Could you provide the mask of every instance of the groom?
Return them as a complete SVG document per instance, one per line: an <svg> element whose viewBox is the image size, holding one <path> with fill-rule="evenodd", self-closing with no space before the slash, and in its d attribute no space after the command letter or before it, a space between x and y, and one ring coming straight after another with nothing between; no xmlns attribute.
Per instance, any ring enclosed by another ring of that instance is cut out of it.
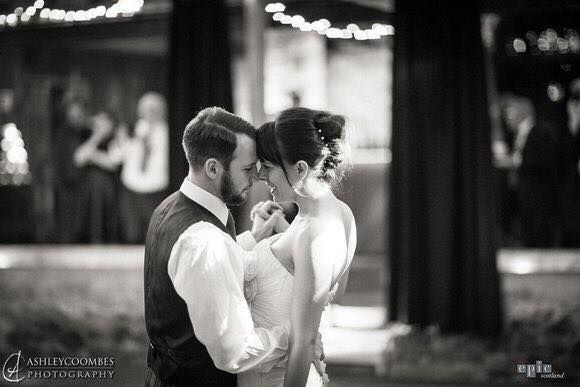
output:
<svg viewBox="0 0 580 387"><path fill-rule="evenodd" d="M255 128L244 120L220 108L212 107L203 110L186 126L183 137L183 145L189 165L189 172L180 189L162 202L152 215L146 239L144 269L146 327L149 339L147 386L236 386L236 373L251 369L267 371L284 359L288 346L288 332L282 325L269 329L255 327L243 293L244 267L255 262L255 253L248 251L260 240L271 235L274 226L282 216L273 203L267 213L272 212L267 220L256 215L252 229L236 237L233 219L226 205L239 205L245 201L252 183L257 180Z"/></svg>

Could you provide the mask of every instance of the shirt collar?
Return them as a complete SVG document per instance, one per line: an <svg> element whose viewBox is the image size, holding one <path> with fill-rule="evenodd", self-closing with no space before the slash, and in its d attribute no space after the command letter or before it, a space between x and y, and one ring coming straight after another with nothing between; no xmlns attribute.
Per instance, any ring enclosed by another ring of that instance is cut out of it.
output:
<svg viewBox="0 0 580 387"><path fill-rule="evenodd" d="M222 200L191 182L189 179L185 178L180 188L181 192L190 199L203 206L211 212L226 226L229 215L229 211L226 205Z"/></svg>

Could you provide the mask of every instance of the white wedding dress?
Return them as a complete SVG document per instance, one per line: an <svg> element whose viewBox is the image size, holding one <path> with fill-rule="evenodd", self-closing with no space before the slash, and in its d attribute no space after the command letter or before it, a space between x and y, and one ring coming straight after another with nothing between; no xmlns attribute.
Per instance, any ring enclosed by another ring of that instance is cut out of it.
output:
<svg viewBox="0 0 580 387"><path fill-rule="evenodd" d="M245 291L255 326L259 327L270 328L281 325L286 326L289 332L291 323L291 308L293 284L294 278L278 260L272 252L270 245L278 236L274 236L261 242L254 248L257 253L257 263L255 268L249 268L250 272L245 275L246 279L252 280L245 282ZM283 386L286 367L278 366L265 373L254 371L249 371L238 374L238 386L245 387L257 387L261 386L276 387ZM353 257L356 243L356 231L353 226L347 243L349 263L333 285L327 299L326 306L331 302L337 290L340 278L346 273ZM325 364L321 361L321 368L324 374L320 375L313 364L311 365L306 386L311 387L323 386L329 380L324 372Z"/></svg>

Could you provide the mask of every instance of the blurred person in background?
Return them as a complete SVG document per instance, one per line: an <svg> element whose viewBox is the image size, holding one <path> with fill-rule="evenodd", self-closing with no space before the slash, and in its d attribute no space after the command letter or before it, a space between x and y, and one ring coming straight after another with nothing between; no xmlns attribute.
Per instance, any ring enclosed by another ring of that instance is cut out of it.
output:
<svg viewBox="0 0 580 387"><path fill-rule="evenodd" d="M8 122L13 122L14 92L10 89L0 89L0 125L4 124Z"/></svg>
<svg viewBox="0 0 580 387"><path fill-rule="evenodd" d="M566 104L568 119L567 124L567 130L565 130L561 143L562 166L563 174L561 190L561 212L562 216L561 233L561 243L563 247L580 247L580 77L571 82L569 89L570 93Z"/></svg>
<svg viewBox="0 0 580 387"><path fill-rule="evenodd" d="M558 134L550 125L538 122L533 104L530 99L519 96L513 96L505 99L503 105L504 120L507 128L513 135L513 142L510 156L512 175L510 182L514 187L520 218L521 240L526 247L550 247L554 245L556 238L558 211L557 201L558 179Z"/></svg>
<svg viewBox="0 0 580 387"><path fill-rule="evenodd" d="M86 226L87 212L87 188L85 184L85 167L76 165L73 159L76 151L91 135L91 130L88 125L87 110L85 102L79 99L73 98L65 102L62 113L57 119L54 138L55 194L55 211L57 227L56 240L62 243L69 243L86 242L88 238Z"/></svg>
<svg viewBox="0 0 580 387"><path fill-rule="evenodd" d="M123 129L118 127L117 121L112 113L104 111L100 111L92 117L91 124L92 134L86 141L77 148L74 154L74 164L79 168L85 168L85 181L87 190L88 220L87 228L89 241L94 243L117 242L119 235L119 224L117 200L118 194L118 172L122 160L121 147Z"/></svg>
<svg viewBox="0 0 580 387"><path fill-rule="evenodd" d="M137 113L138 119L135 126L133 135L126 140L123 149L123 166L121 174L122 189L121 196L121 214L123 239L130 243L143 243L151 215L164 198L169 184L169 132L166 118L167 110L165 98L161 94L153 92L146 92L138 102Z"/></svg>

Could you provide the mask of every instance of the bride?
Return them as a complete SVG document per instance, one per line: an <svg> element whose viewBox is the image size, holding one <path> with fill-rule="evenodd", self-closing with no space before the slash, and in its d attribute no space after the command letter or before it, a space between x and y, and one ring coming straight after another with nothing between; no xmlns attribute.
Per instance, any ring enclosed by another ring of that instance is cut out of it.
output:
<svg viewBox="0 0 580 387"><path fill-rule="evenodd" d="M256 248L258 259L245 285L247 296L255 325L263 327L286 326L290 333L290 347L286 364L275 368L266 373L250 371L240 374L238 380L238 386L322 386L327 380L323 363L311 364L311 348L317 336L323 310L337 293L343 293L356 246L356 228L353 215L349 207L334 196L331 187L340 181L344 171L345 131L345 120L342 116L305 108L293 108L283 111L275 122L267 123L258 129L257 145L260 162L260 177L269 186L275 201L282 203L295 203L298 207L298 214L290 225L281 225L286 231L261 242Z"/></svg>

